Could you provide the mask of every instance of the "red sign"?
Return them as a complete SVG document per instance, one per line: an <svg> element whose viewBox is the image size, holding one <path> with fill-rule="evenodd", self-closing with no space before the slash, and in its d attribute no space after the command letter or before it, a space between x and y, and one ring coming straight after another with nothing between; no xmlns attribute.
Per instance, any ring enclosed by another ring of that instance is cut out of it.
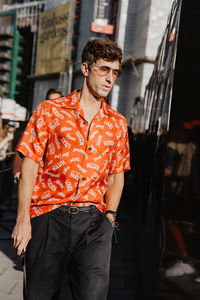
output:
<svg viewBox="0 0 200 300"><path fill-rule="evenodd" d="M100 25L93 22L91 24L91 31L94 32L108 34L112 35L114 31L114 26L112 25Z"/></svg>

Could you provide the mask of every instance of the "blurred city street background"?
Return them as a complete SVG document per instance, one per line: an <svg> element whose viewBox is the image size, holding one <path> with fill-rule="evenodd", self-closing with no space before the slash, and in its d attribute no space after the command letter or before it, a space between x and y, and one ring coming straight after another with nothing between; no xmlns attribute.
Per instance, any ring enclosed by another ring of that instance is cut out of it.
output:
<svg viewBox="0 0 200 300"><path fill-rule="evenodd" d="M57 89L65 96L74 90L81 88L83 78L80 69L82 48L90 38L108 38L116 41L123 50L122 75L116 82L107 100L110 106L125 116L128 122L131 159L131 170L125 174L125 185L118 215L120 229L117 233L118 243L113 237L113 245L108 300L195 300L200 299L200 169L200 92L199 88L200 44L199 28L200 24L200 4L198 0L92 0L0 0L0 195L0 300L23 300L23 275L21 261L12 245L11 235L15 222L17 210L17 183L20 171L21 159L15 152L16 147L30 117L38 104L46 99L46 94L49 89ZM63 282L60 300L64 300L67 287L67 276Z"/></svg>

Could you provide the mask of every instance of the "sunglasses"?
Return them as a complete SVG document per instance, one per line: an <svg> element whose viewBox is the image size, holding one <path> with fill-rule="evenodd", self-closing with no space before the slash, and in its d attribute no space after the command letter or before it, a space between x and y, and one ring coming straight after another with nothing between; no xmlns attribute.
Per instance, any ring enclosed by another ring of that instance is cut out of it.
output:
<svg viewBox="0 0 200 300"><path fill-rule="evenodd" d="M102 77L107 75L110 71L112 71L112 75L114 79L116 79L121 76L121 72L122 73L120 69L113 69L107 66L101 66L93 65L93 69L97 72L98 75Z"/></svg>

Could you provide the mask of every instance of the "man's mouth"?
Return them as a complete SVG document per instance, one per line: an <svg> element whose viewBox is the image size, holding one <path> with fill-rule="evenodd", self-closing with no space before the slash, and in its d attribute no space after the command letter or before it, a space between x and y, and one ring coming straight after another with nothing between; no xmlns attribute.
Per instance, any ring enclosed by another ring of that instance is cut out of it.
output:
<svg viewBox="0 0 200 300"><path fill-rule="evenodd" d="M104 88L108 89L112 88L110 86L104 85L103 86Z"/></svg>

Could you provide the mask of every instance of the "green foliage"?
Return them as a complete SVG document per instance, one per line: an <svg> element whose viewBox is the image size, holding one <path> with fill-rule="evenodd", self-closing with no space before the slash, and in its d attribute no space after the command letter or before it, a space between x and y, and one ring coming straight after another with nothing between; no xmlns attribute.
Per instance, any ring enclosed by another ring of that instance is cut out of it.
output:
<svg viewBox="0 0 200 300"><path fill-rule="evenodd" d="M1 85L0 86L0 98L2 98L4 94L3 93L3 89Z"/></svg>

